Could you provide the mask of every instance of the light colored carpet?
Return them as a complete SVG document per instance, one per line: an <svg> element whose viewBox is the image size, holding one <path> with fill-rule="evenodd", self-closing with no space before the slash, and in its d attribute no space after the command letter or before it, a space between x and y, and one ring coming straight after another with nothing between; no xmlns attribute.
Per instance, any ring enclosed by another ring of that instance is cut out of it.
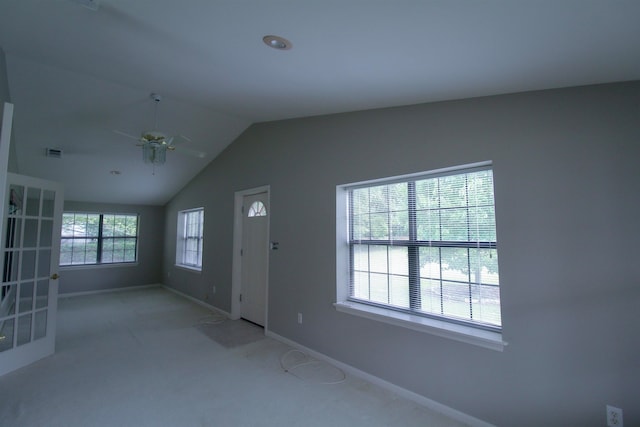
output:
<svg viewBox="0 0 640 427"><path fill-rule="evenodd" d="M350 376L338 384L324 384L300 373L296 376L282 370L281 359L291 348L270 338L252 338L245 343L229 338L217 338L233 345L222 345L202 331L201 320L212 314L205 309L162 288L153 288L59 299L57 349L54 355L25 368L0 377L0 425L16 427L173 426L180 427L203 426L229 427L252 426L368 426L414 426L453 427L461 424L361 380ZM230 323L223 327L232 335L235 325Z"/></svg>

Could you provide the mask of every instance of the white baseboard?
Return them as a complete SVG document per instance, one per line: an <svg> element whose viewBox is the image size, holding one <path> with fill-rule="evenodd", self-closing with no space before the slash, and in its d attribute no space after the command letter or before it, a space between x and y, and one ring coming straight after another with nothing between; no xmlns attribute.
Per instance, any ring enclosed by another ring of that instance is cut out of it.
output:
<svg viewBox="0 0 640 427"><path fill-rule="evenodd" d="M61 293L57 296L60 298L66 298L80 296L99 294L114 292L126 291L133 290L138 290L157 287L163 286L160 284L150 284L148 285L144 285L123 287L103 289L90 291L86 291L66 293Z"/></svg>
<svg viewBox="0 0 640 427"><path fill-rule="evenodd" d="M162 284L158 286L160 286L167 290L172 292L193 302L210 310L221 314L229 318L232 316L227 312L212 305L206 303L198 299L184 293L168 286Z"/></svg>
<svg viewBox="0 0 640 427"><path fill-rule="evenodd" d="M265 334L270 337L302 351L315 358L326 362L341 369L345 372L383 388L432 410L473 427L496 427L491 424L452 408L430 399L365 372L320 353L270 331L266 331Z"/></svg>

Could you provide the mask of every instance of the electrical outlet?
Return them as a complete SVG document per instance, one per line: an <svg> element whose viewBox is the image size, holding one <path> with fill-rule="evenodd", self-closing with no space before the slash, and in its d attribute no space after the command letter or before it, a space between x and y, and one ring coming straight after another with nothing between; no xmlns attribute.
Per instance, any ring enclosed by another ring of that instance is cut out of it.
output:
<svg viewBox="0 0 640 427"><path fill-rule="evenodd" d="M298 324L302 324L302 313L298 313L297 316L297 320Z"/></svg>
<svg viewBox="0 0 640 427"><path fill-rule="evenodd" d="M216 288L215 284L212 288L212 293L215 294L216 292Z"/></svg>
<svg viewBox="0 0 640 427"><path fill-rule="evenodd" d="M623 427L623 413L622 409L608 405L606 405L607 421L607 427Z"/></svg>

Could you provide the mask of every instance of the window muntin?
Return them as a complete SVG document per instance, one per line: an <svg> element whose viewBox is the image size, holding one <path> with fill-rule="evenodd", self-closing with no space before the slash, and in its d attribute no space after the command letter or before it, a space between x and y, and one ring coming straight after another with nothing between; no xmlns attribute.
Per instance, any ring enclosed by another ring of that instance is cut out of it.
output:
<svg viewBox="0 0 640 427"><path fill-rule="evenodd" d="M81 265L111 264L118 263L135 263L137 259L138 227L138 214L107 214L76 212L63 212L60 259L60 266Z"/></svg>
<svg viewBox="0 0 640 427"><path fill-rule="evenodd" d="M396 180L347 188L349 210L348 214L350 265L349 300L478 327L493 330L501 330L500 299L492 169L485 168L453 172L442 175L425 175L401 181Z"/></svg>
<svg viewBox="0 0 640 427"><path fill-rule="evenodd" d="M258 217L267 216L267 211L265 206L263 202L259 201L254 201L249 208L247 217Z"/></svg>
<svg viewBox="0 0 640 427"><path fill-rule="evenodd" d="M202 265L203 239L204 213L204 208L195 209L179 212L176 258L176 264L182 266L195 269L201 269Z"/></svg>

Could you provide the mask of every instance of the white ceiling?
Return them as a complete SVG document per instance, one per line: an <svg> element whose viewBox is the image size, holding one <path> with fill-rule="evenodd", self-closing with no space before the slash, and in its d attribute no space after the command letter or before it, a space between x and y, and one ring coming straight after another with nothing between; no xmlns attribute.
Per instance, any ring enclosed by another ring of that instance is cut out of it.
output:
<svg viewBox="0 0 640 427"><path fill-rule="evenodd" d="M164 204L251 123L297 117L548 88L640 79L640 0L616 0L464 0L100 0L97 12L70 0L0 0L0 45L6 54L11 101L15 104L14 134L20 173L64 182L68 200L123 203ZM136 135L153 126L153 103L148 97L152 91L164 95L159 107L159 127L168 134L184 134L194 141L187 147L209 154L204 160L177 152L169 152L167 163L154 171L142 162L140 150L133 141L112 133L113 128ZM292 41L294 49L278 52L262 44L263 35L280 35ZM63 148L64 158L57 161L44 156L45 147ZM109 175L111 169L123 172L118 176Z"/></svg>

